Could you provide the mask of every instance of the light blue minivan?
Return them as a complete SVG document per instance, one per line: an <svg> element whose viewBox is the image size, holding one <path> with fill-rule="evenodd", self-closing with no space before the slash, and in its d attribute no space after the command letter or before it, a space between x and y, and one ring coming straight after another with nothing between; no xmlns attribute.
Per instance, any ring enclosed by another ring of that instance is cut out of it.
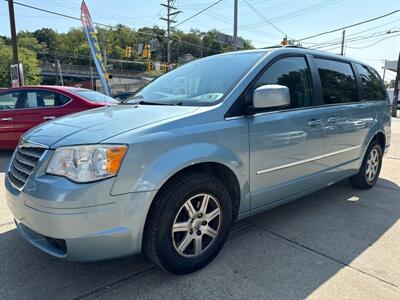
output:
<svg viewBox="0 0 400 300"><path fill-rule="evenodd" d="M53 120L35 128L24 135L12 158L5 180L7 202L20 234L32 244L50 255L69 260L90 261L114 258L143 252L158 265L173 273L190 273L209 263L221 250L233 222L295 199L347 178L357 188L369 189L378 181L383 155L390 145L390 106L387 94L377 72L365 64L344 57L297 47L282 47L229 53L199 59L182 66L160 77L141 89L123 105L96 109Z"/></svg>

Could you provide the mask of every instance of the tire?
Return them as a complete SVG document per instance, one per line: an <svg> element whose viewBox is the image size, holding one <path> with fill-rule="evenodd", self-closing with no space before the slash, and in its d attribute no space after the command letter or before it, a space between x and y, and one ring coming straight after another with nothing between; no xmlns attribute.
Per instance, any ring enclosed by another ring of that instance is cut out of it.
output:
<svg viewBox="0 0 400 300"><path fill-rule="evenodd" d="M360 169L357 174L349 178L350 183L355 187L361 189L368 189L373 187L378 180L382 164L383 151L381 145L376 141L372 141L367 150ZM372 157L376 157L376 161L374 164L374 158Z"/></svg>
<svg viewBox="0 0 400 300"><path fill-rule="evenodd" d="M232 204L230 196L223 184L215 177L206 173L185 173L174 178L161 189L154 200L146 223L144 241L144 252L152 261L168 272L179 274L185 274L193 272L205 266L215 258L224 245L232 223Z"/></svg>

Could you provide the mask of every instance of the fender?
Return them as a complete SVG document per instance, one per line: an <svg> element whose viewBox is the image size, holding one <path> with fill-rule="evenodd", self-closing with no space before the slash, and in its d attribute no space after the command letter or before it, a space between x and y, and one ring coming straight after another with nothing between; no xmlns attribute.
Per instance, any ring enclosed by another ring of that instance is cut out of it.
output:
<svg viewBox="0 0 400 300"><path fill-rule="evenodd" d="M190 144L180 145L170 149L146 166L139 175L136 180L131 179L129 187L123 182L116 181L112 190L113 195L124 193L151 191L160 189L163 184L176 173L185 168L195 164L209 162L214 162L222 164L231 169L238 179L241 189L248 181L248 173L247 168L244 168L244 162L233 152L225 146L212 143L192 143Z"/></svg>
<svg viewBox="0 0 400 300"><path fill-rule="evenodd" d="M382 133L385 137L386 142L387 140L387 139L384 128L381 128L376 122L375 126L372 127L367 136L363 144L363 148L361 154L358 168L361 168L361 165L364 158L369 145L373 139L378 133ZM381 149L384 151L385 151L385 149Z"/></svg>

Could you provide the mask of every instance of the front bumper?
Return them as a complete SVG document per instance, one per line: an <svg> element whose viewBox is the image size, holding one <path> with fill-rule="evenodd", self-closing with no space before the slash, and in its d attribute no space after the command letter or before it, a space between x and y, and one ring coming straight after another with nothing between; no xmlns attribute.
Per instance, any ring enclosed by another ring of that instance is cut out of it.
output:
<svg viewBox="0 0 400 300"><path fill-rule="evenodd" d="M7 203L15 219L16 225L18 230L24 238L36 247L49 254L60 258L77 261L91 261L108 259L140 253L145 220L152 200L155 195L156 191L133 193L111 196L110 192L114 182L114 178L88 184L77 184L60 177L44 175L36 179L33 186L31 183L29 191L25 188L21 191L13 187L6 175L5 182Z"/></svg>

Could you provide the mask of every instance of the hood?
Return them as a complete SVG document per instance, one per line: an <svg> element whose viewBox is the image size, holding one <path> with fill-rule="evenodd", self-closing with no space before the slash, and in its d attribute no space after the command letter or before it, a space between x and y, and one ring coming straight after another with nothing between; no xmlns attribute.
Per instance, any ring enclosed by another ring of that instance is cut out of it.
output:
<svg viewBox="0 0 400 300"><path fill-rule="evenodd" d="M25 140L46 145L52 148L61 146L79 144L94 144L124 132L154 123L187 114L195 111L199 107L175 106L137 105L118 105L86 111L56 119L45 123L28 131L24 136Z"/></svg>

